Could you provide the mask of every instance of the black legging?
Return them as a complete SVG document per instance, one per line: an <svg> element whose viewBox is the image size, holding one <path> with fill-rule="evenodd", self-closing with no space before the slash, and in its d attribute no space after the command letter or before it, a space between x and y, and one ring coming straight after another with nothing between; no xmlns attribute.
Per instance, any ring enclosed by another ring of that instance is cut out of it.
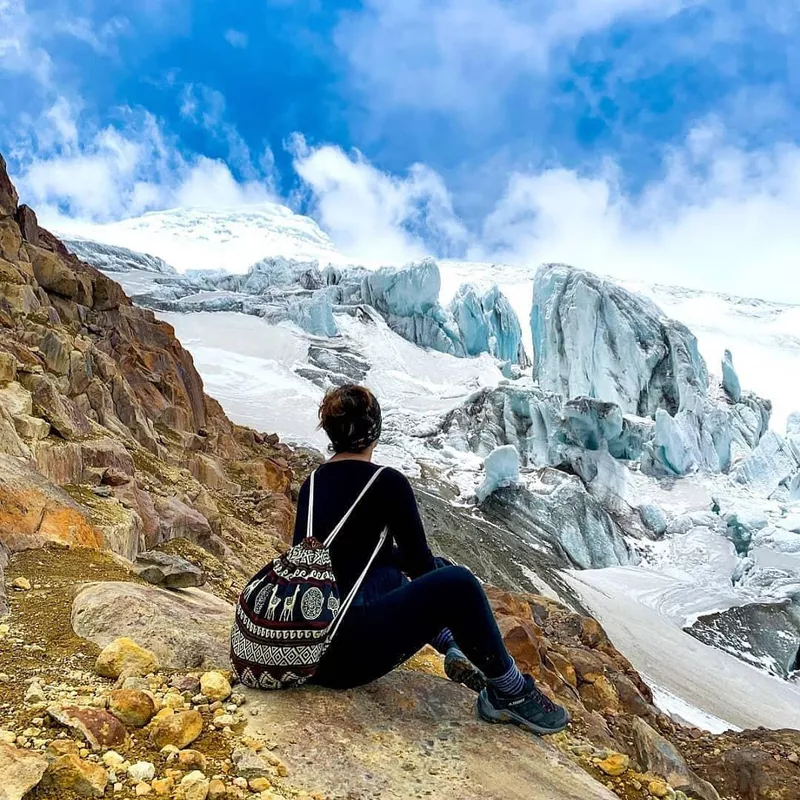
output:
<svg viewBox="0 0 800 800"><path fill-rule="evenodd" d="M465 655L490 679L499 677L507 672L513 664L504 644L484 591L476 578L464 567L448 566L423 575L383 595L350 608L314 677L314 682L330 688L350 688L368 683L392 671L434 639L444 628L448 628Z"/></svg>

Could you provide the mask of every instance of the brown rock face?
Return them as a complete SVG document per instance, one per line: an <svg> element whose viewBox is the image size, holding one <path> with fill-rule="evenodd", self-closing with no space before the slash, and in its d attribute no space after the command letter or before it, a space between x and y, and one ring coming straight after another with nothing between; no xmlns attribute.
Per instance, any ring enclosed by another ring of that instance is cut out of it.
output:
<svg viewBox="0 0 800 800"><path fill-rule="evenodd" d="M152 312L134 307L118 284L72 255L57 238L39 226L34 211L18 204L17 195L0 160L0 457L19 459L8 470L0 469L0 544L12 552L55 540L71 545L106 546L133 560L139 552L176 538L187 538L225 562L226 572L245 571L241 559L264 564L284 541L294 515L287 489L292 483L291 452L276 440L232 425L216 401L207 397L190 355L178 342L171 327L157 320ZM239 476L257 490L242 498ZM72 500L54 493L52 483L66 488ZM8 408L21 398L27 406ZM112 491L97 491L99 484Z"/></svg>
<svg viewBox="0 0 800 800"><path fill-rule="evenodd" d="M15 188L11 182L7 172L6 163L1 153L0 155L0 216L8 216L12 215L16 212L18 201L18 195Z"/></svg>
<svg viewBox="0 0 800 800"><path fill-rule="evenodd" d="M93 750L108 749L124 746L127 736L125 728L117 718L105 711L100 709L71 706L66 707L52 707L47 711L51 717L62 725L70 728L85 738Z"/></svg>

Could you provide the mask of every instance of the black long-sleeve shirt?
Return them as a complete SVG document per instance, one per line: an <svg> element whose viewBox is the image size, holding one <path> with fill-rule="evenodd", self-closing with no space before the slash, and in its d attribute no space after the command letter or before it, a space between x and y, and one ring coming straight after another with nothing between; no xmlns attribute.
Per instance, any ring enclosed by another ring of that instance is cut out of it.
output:
<svg viewBox="0 0 800 800"><path fill-rule="evenodd" d="M349 593L372 555L384 528L388 525L389 535L374 563L371 573L378 573L384 568L400 569L413 579L437 568L429 547L412 488L407 479L395 469L385 468L359 504L331 546L331 559L342 599ZM355 460L342 460L325 463L318 469L315 480L315 495L313 519L313 535L322 542L343 517L378 467L370 462ZM293 543L298 544L306 535L309 492L309 480L302 487L299 495Z"/></svg>

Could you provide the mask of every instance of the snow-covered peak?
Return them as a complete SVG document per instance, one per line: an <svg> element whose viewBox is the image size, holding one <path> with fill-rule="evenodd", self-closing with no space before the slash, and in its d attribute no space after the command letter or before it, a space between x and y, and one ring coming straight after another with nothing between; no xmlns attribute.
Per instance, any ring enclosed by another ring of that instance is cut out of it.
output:
<svg viewBox="0 0 800 800"><path fill-rule="evenodd" d="M313 219L295 213L285 206L275 203L223 208L184 208L146 213L142 216L105 224L75 223L59 230L59 234L69 239L82 238L153 254L182 272L191 269L225 269L231 272L243 272L254 263L266 257L281 257L303 261L318 260L321 265L346 263L347 259L337 251L332 241Z"/></svg>

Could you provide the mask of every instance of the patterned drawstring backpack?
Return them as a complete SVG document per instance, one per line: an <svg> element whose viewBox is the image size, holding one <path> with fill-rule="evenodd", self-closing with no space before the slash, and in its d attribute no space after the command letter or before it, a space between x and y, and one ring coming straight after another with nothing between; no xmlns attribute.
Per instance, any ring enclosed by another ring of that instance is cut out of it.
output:
<svg viewBox="0 0 800 800"><path fill-rule="evenodd" d="M231 660L234 672L242 684L251 688L276 689L300 686L312 677L369 570L388 536L388 529L384 529L372 556L347 597L342 602L331 563L330 547L354 510L384 469L376 471L345 515L322 543L313 536L313 516L315 472L311 474L306 538L267 565L247 583L237 603L236 616L231 636Z"/></svg>

